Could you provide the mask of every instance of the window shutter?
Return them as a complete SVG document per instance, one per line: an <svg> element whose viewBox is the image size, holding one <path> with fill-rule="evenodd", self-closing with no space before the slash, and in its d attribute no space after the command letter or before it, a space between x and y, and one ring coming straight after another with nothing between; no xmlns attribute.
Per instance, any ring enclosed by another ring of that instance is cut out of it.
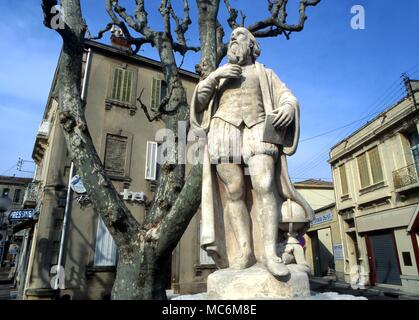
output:
<svg viewBox="0 0 419 320"><path fill-rule="evenodd" d="M105 168L110 175L119 176L125 176L125 169L127 153L127 146L128 138L119 135L107 134L106 140L105 153L105 159L104 164Z"/></svg>
<svg viewBox="0 0 419 320"><path fill-rule="evenodd" d="M157 170L157 158L158 146L157 142L149 141L147 141L146 160L145 175L145 179L148 180L156 180Z"/></svg>
<svg viewBox="0 0 419 320"><path fill-rule="evenodd" d="M94 261L94 265L99 266L112 266L116 265L116 258L117 254L116 245L113 239L106 226L99 216L98 221L96 240Z"/></svg>
<svg viewBox="0 0 419 320"><path fill-rule="evenodd" d="M111 98L123 102L131 102L132 90L133 78L134 74L133 71L124 69L119 67L114 69L113 87L112 89Z"/></svg>
<svg viewBox="0 0 419 320"><path fill-rule="evenodd" d="M341 189L342 195L347 195L348 193L348 182L346 172L345 165L341 165L339 168L340 177L341 185Z"/></svg>
<svg viewBox="0 0 419 320"><path fill-rule="evenodd" d="M365 153L357 157L357 160L359 173L361 184L361 188L364 188L370 185L370 180L369 176L367 160L366 155Z"/></svg>
<svg viewBox="0 0 419 320"><path fill-rule="evenodd" d="M151 106L152 110L156 110L157 111L159 107L161 99L161 80L154 78L153 77L152 86L152 93Z"/></svg>
<svg viewBox="0 0 419 320"><path fill-rule="evenodd" d="M368 150L368 154L371 170L372 179L374 184L383 181L383 174L380 160L378 147L374 147L374 148L369 151Z"/></svg>

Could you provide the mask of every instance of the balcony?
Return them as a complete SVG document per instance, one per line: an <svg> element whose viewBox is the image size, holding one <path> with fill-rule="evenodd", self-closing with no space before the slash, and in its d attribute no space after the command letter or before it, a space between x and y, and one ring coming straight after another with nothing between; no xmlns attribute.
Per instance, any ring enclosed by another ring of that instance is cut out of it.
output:
<svg viewBox="0 0 419 320"><path fill-rule="evenodd" d="M414 163L407 166L397 170L393 171L393 178L394 186L397 192L399 192L415 188L419 185L418 172L417 168L419 167L419 163Z"/></svg>
<svg viewBox="0 0 419 320"><path fill-rule="evenodd" d="M28 185L28 186L25 191L23 201L23 207L26 208L31 208L35 207L38 199L39 191L39 182L33 182Z"/></svg>
<svg viewBox="0 0 419 320"><path fill-rule="evenodd" d="M51 124L48 120L43 120L37 132L35 144L33 152L32 157L38 165L42 160L47 146L47 145L49 134L50 134Z"/></svg>

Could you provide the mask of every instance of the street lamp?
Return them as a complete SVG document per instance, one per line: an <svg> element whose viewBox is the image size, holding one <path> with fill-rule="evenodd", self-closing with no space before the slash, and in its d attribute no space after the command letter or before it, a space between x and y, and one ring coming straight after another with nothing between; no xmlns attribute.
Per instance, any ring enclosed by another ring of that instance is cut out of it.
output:
<svg viewBox="0 0 419 320"><path fill-rule="evenodd" d="M6 225L6 213L11 209L12 205L12 200L6 195L2 195L0 198L0 230L4 229L5 223ZM0 254L0 266L2 266L4 257L6 253L6 247L7 233L1 233L2 237L4 237L0 243Z"/></svg>

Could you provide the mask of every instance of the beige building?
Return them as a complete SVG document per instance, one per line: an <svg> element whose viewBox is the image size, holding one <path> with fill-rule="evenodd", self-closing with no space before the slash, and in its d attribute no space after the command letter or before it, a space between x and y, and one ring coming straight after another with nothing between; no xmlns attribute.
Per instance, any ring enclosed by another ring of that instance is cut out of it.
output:
<svg viewBox="0 0 419 320"><path fill-rule="evenodd" d="M314 210L322 208L331 204L335 202L335 198L334 187L332 182L321 180L313 179L306 180L294 183L296 189L307 201Z"/></svg>
<svg viewBox="0 0 419 320"><path fill-rule="evenodd" d="M419 261L418 240L419 182L418 175L419 163L418 108L411 96L403 99L377 116L371 121L336 145L331 149L329 162L332 166L336 197L336 206L342 238L344 262L344 274L346 282L356 282L361 285L374 285L398 289L408 292L419 293ZM417 101L419 97L418 90L413 90ZM416 82L411 82L413 86L419 88Z"/></svg>
<svg viewBox="0 0 419 320"><path fill-rule="evenodd" d="M0 176L0 195L1 199L0 212L0 265L7 263L9 265L14 265L14 261L11 261L16 254L8 255L10 247L19 247L21 243L21 236L13 237L13 227L18 223L18 219L13 219L13 217L17 217L21 214L20 210L22 206L23 201L26 188L32 179L28 178L12 176ZM9 209L6 211L2 209Z"/></svg>
<svg viewBox="0 0 419 320"><path fill-rule="evenodd" d="M305 236L305 245L306 259L312 271L312 275L316 277L331 277L336 280L344 281L344 265L342 239L339 224L338 215L336 211L335 203L332 203L316 210L315 211L315 219L311 222L311 226Z"/></svg>
<svg viewBox="0 0 419 320"><path fill-rule="evenodd" d="M83 192L83 187L76 177L72 179L70 195L68 195L69 177L72 165L68 155L57 111L57 103L52 94L59 74L57 70L51 89L40 128L36 138L33 155L37 168L33 184L38 191L36 202L39 217L33 231L33 240L28 251L28 271L25 276L23 294L24 299L37 299L67 296L73 299L108 299L112 287L117 259L115 243L101 220L90 205L88 199ZM156 107L166 92L160 63L143 57L131 55L119 47L105 45L87 40L84 58L83 85L83 98L85 102L85 112L89 130L98 153L117 190L135 217L141 222L145 213L144 201L152 198L158 175L156 131L164 126L161 121L149 122L136 98L142 93L142 101L150 107ZM181 77L189 102L198 79L196 74L180 69ZM171 288L172 276L168 274L168 288ZM67 227L63 228L64 216L68 217ZM171 263L175 266L179 258L175 257ZM57 269L57 264L63 265L63 270ZM52 287L62 288L59 292ZM60 252L62 257L59 263Z"/></svg>

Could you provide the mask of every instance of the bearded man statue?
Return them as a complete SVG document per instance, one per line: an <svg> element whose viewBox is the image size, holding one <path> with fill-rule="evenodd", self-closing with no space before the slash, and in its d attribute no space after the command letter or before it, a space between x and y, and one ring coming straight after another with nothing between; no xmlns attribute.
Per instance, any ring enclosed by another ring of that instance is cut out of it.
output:
<svg viewBox="0 0 419 320"><path fill-rule="evenodd" d="M307 264L301 254L289 258L293 251L288 245L287 237L301 235L307 228L313 217L313 210L293 186L289 177L286 157L295 154L299 137L299 107L297 99L273 71L256 62L261 50L253 35L246 28L235 28L232 33L227 52L228 62L211 73L197 85L192 99L191 112L191 128L197 130L204 130L208 139L204 154L201 216L201 246L213 259L219 268L244 269L260 262L273 276L285 276L290 273L285 263ZM282 132L282 141L278 143L267 142L264 137L267 126L273 126L278 132ZM290 217L290 209L300 213ZM279 245L283 239L284 246ZM286 223L286 228L280 228ZM298 230L292 230L298 225ZM279 247L283 248L281 253Z"/></svg>

